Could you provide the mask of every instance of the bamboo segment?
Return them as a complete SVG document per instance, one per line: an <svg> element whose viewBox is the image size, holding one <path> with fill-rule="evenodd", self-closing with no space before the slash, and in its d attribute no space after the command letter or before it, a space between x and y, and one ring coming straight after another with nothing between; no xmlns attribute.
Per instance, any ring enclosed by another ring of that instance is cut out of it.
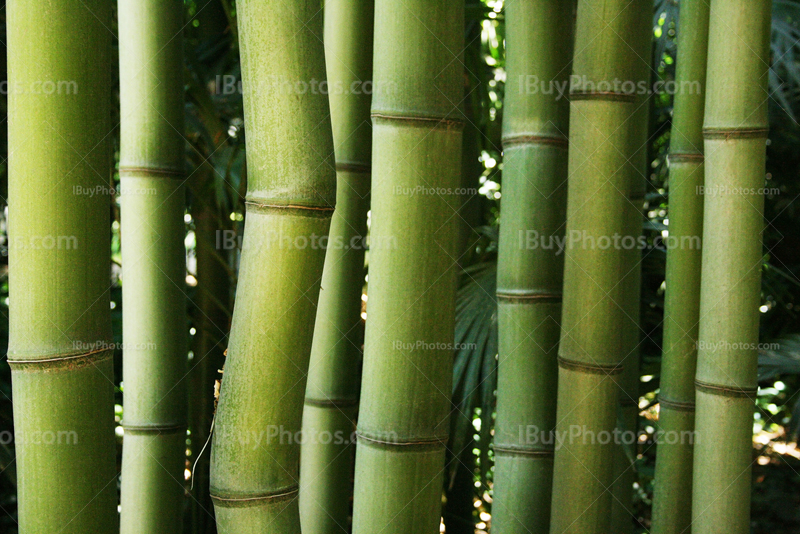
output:
<svg viewBox="0 0 800 534"><path fill-rule="evenodd" d="M631 323L627 316L630 293L621 279L630 271L631 251L641 230L631 226L632 162L641 144L641 128L629 123L636 120L637 100L635 89L642 72L641 62L647 57L636 57L643 41L643 17L650 12L651 4L643 0L627 1L580 0L578 7L573 75L578 77L579 86L571 89L569 176L564 292L559 359L557 429L562 437L555 451L551 533L607 534L611 527L614 457L618 447L613 441L622 371Z"/></svg>
<svg viewBox="0 0 800 534"><path fill-rule="evenodd" d="M570 3L557 0L526 0L509 3L507 7L507 83L503 131L504 149L503 215L501 223L498 268L499 369L497 395L498 402L494 441L495 463L492 528L497 534L548 533L549 529L556 405L556 391L558 375L557 358L563 275L563 255L556 243L564 237L567 185L567 147L569 104L566 96L549 91L552 85L567 83L572 52L573 9Z"/></svg>
<svg viewBox="0 0 800 534"><path fill-rule="evenodd" d="M361 325L361 297L364 280L364 259L369 205L371 142L369 82L372 74L372 55L374 0L337 0L325 6L325 48L334 142L337 165L337 207L332 219L312 346L303 420L303 443L301 455L301 485L299 501L303 531L308 534L332 534L349 532L348 521L352 491L353 447L352 439L357 409L362 336Z"/></svg>
<svg viewBox="0 0 800 534"><path fill-rule="evenodd" d="M742 534L749 532L753 403L757 389L757 348L759 328L760 270L762 260L763 192L766 153L769 49L771 1L763 0L744 3L732 0L713 0L710 11L708 66L704 129L706 166L700 318L696 383L696 437L694 453L692 527L695 532L709 533ZM731 27L737 28L737 40L728 39Z"/></svg>
<svg viewBox="0 0 800 534"><path fill-rule="evenodd" d="M375 7L375 34L373 116L373 175L369 305L357 446L353 527L354 534L427 534L439 530L442 482L450 403L456 264L457 212L462 202L458 190L462 144L459 105L461 100L463 65L457 60L463 45L464 1L458 0L437 2L377 0Z"/></svg>
<svg viewBox="0 0 800 534"><path fill-rule="evenodd" d="M669 232L671 247L667 253L663 349L660 392L659 429L664 438L658 444L655 475L655 492L653 504L653 533L658 534L679 534L689 531L691 522L693 442L695 399L694 382L697 360L697 342L700 300L702 253L700 245L703 228L703 199L701 189L704 185L703 128L708 43L709 3L704 0L685 0L681 7L682 16L678 36L678 56L676 82L679 89L674 101L673 121L670 139L669 212Z"/></svg>
<svg viewBox="0 0 800 534"><path fill-rule="evenodd" d="M632 144L625 153L633 154L628 166L629 182L627 189L628 202L625 210L626 234L636 238L636 246L623 246L623 306L626 323L623 332L623 372L620 385L617 450L614 461L614 476L611 531L617 534L631 533L634 525L633 496L633 486L636 480L635 451L639 417L640 351L641 336L640 321L642 262L641 238L648 155L651 95L640 88L651 87L652 30L652 11L643 9L638 11L634 26L629 29L629 41L634 48L634 80L637 84L636 110L626 126L633 130Z"/></svg>
<svg viewBox="0 0 800 534"><path fill-rule="evenodd" d="M35 2L13 2L8 5L9 131L9 226L10 320L9 358L13 382L19 533L110 534L117 532L113 381L109 288L109 224L111 180L110 163L110 125L111 3L97 0L65 0L44 8Z"/></svg>
<svg viewBox="0 0 800 534"><path fill-rule="evenodd" d="M183 4L176 0L122 0L119 5L120 59L121 150L120 154L123 321L124 437L121 482L121 534L182 531L186 413L186 332L184 224L182 43L179 37L183 24Z"/></svg>
<svg viewBox="0 0 800 534"><path fill-rule="evenodd" d="M297 498L301 418L316 307L324 261L324 249L319 243L328 235L336 188L328 99L319 86L326 80L320 3L243 0L237 3L244 89L244 104L248 143L248 168L247 217L229 347L214 430L211 460L211 489L219 533L300 533L300 522Z"/></svg>

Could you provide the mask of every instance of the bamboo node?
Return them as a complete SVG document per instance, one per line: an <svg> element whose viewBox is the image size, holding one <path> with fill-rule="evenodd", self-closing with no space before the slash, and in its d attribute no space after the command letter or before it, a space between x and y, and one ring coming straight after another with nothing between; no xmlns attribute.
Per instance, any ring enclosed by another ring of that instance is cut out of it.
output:
<svg viewBox="0 0 800 534"><path fill-rule="evenodd" d="M677 401L671 400L659 395L658 400L661 408L671 409L677 411L688 412L695 413L695 402L691 401Z"/></svg>
<svg viewBox="0 0 800 534"><path fill-rule="evenodd" d="M668 154L668 160L670 164L677 163L703 163L705 158L704 153L676 153L678 152Z"/></svg>
<svg viewBox="0 0 800 534"><path fill-rule="evenodd" d="M535 145L554 146L559 148L568 149L569 146L569 142L567 138L562 136L544 135L515 135L515 136L502 137L502 146L505 148L516 145Z"/></svg>
<svg viewBox="0 0 800 534"><path fill-rule="evenodd" d="M591 364L573 360L569 360L559 356L557 359L559 366L564 369L578 371L591 374L601 374L609 376L621 374L624 368L622 364L605 365L603 364Z"/></svg>
<svg viewBox="0 0 800 534"><path fill-rule="evenodd" d="M15 370L40 370L45 371L52 370L71 369L96 364L112 357L114 352L113 348L105 347L93 350L85 353L51 357L39 359L14 359L9 356L7 360L11 368Z"/></svg>
<svg viewBox="0 0 800 534"><path fill-rule="evenodd" d="M120 177L124 176L141 175L149 175L149 177L160 177L178 179L184 178L185 174L182 170L152 167L137 167L119 166L119 173Z"/></svg>
<svg viewBox="0 0 800 534"><path fill-rule="evenodd" d="M401 121L413 126L430 126L437 128L462 130L464 127L464 122L460 120L456 119L441 117L411 116L407 116L372 112L371 116L374 122L381 121Z"/></svg>
<svg viewBox="0 0 800 534"><path fill-rule="evenodd" d="M123 420L122 425L124 433L139 434L165 435L186 432L187 424L155 425L126 425Z"/></svg>
<svg viewBox="0 0 800 534"><path fill-rule="evenodd" d="M724 140L737 139L757 139L761 138L766 139L769 133L769 128L704 128L703 133L704 139L720 139Z"/></svg>
<svg viewBox="0 0 800 534"><path fill-rule="evenodd" d="M719 385L707 383L699 380L695 380L695 386L697 391L699 391L710 394L735 398L748 398L755 401L758 389L757 387L753 388L745 388L734 386Z"/></svg>
<svg viewBox="0 0 800 534"><path fill-rule="evenodd" d="M233 494L223 495L212 487L210 493L211 498L215 505L229 508L238 507L250 507L278 503L290 500L296 498L299 492L299 486L296 484L290 486L278 489L274 491L252 494Z"/></svg>
<svg viewBox="0 0 800 534"><path fill-rule="evenodd" d="M569 99L571 101L578 101L583 100L587 101L591 100L616 102L631 103L635 103L636 99L636 95L631 93L611 92L585 91L576 91L570 92Z"/></svg>
<svg viewBox="0 0 800 534"><path fill-rule="evenodd" d="M427 439L413 440L398 438L390 441L373 436L367 435L357 430L356 435L357 439L366 443L384 448L408 448L428 450L432 449L437 450L445 447L448 440L448 436Z"/></svg>
<svg viewBox="0 0 800 534"><path fill-rule="evenodd" d="M305 405L323 408L347 408L359 405L358 404L358 398L324 399L305 398L304 403Z"/></svg>
<svg viewBox="0 0 800 534"><path fill-rule="evenodd" d="M558 291L520 290L496 290L497 300L515 302L513 301L530 302L559 303L562 301L562 293Z"/></svg>
<svg viewBox="0 0 800 534"><path fill-rule="evenodd" d="M358 163L354 162L336 162L335 167L336 172L343 172L358 173L367 174L371 173L371 164Z"/></svg>
<svg viewBox="0 0 800 534"><path fill-rule="evenodd" d="M546 459L552 459L554 456L554 449L549 449L525 448L513 446L494 446L495 455L506 456L523 456Z"/></svg>

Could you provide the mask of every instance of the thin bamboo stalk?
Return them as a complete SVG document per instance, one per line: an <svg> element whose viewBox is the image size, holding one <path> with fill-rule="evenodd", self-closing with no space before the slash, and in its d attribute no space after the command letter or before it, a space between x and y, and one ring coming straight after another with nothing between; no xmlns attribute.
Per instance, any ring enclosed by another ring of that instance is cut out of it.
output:
<svg viewBox="0 0 800 534"><path fill-rule="evenodd" d="M753 402L757 391L757 346L759 334L760 270L762 264L763 194L766 155L769 49L771 14L771 0L756 0L745 3L733 0L712 0L710 11L709 48L704 128L704 147L706 162L701 296L696 387L696 439L694 449L692 519L693 531L705 533L745 534L750 531L749 510L751 483ZM730 39L731 28L735 28L736 39Z"/></svg>
<svg viewBox="0 0 800 534"><path fill-rule="evenodd" d="M224 363L223 353L227 345L227 334L229 330L230 280L224 251L216 250L218 232L227 228L217 211L198 198L192 205L192 216L195 222L197 288L194 303L196 310L195 320L196 330L192 346L194 355L189 373L190 398L189 415L193 472L192 477L192 533L205 534L211 531L214 522L213 507L209 492L209 455L207 450L200 454L210 435L214 411L214 384ZM202 172L202 180L208 192L213 184L212 172Z"/></svg>
<svg viewBox="0 0 800 534"><path fill-rule="evenodd" d="M675 96L669 158L669 238L676 244L667 251L662 367L659 398L659 429L664 438L658 443L655 473L655 489L653 505L653 533L658 534L679 534L689 531L691 521L693 442L695 400L694 381L697 362L697 345L702 265L703 197L701 191L705 177L703 150L703 129L710 6L706 0L685 0L681 5L681 22L678 33L678 57L676 69L676 83L679 89Z"/></svg>
<svg viewBox="0 0 800 534"><path fill-rule="evenodd" d="M219 533L300 533L300 522L297 498L301 419L315 313L323 269L325 251L319 241L328 234L336 190L328 98L319 88L325 80L325 63L322 39L322 20L318 1L293 2L244 0L237 3L244 89L245 122L248 139L248 170L247 215L229 347L214 430L211 461L211 489Z"/></svg>
<svg viewBox="0 0 800 534"><path fill-rule="evenodd" d="M637 84L636 111L625 126L633 129L631 145L626 152L633 154L629 161L629 180L627 190L628 203L625 207L626 234L636 238L636 246L624 246L623 273L623 306L626 323L623 332L623 371L620 383L617 450L614 461L614 476L611 529L616 534L632 533L635 517L633 508L633 486L636 480L635 453L639 416L640 352L641 336L640 319L642 264L642 249L639 245L642 229L644 199L648 166L649 125L651 93L640 89L650 87L652 67L652 11L643 9L638 11L636 19L629 32L629 41L634 49L634 80Z"/></svg>
<svg viewBox="0 0 800 534"><path fill-rule="evenodd" d="M124 436L121 481L121 534L182 531L187 413L185 376L187 351L184 235L182 42L179 38L183 24L183 4L178 0L121 0L119 5L121 140L120 150L123 323Z"/></svg>
<svg viewBox="0 0 800 534"><path fill-rule="evenodd" d="M309 534L348 533L352 487L354 447L351 438L355 428L363 331L361 327L361 296L364 283L364 262L369 204L371 149L370 104L369 82L372 74L372 56L374 0L337 0L326 4L324 15L326 60L337 171L337 207L332 219L312 346L303 420L304 441L301 453L301 485L299 501L303 531Z"/></svg>
<svg viewBox="0 0 800 534"><path fill-rule="evenodd" d="M355 534L393 533L420 534L439 530L444 461L451 392L457 233L457 215L462 199L456 194L459 183L462 139L459 106L462 96L463 65L458 60L463 44L464 1L458 0L437 2L378 0L375 5L375 25L373 119L373 176L368 319L357 443L353 529Z"/></svg>
<svg viewBox="0 0 800 534"><path fill-rule="evenodd" d="M630 294L622 280L630 268L630 248L641 230L634 231L631 224L632 162L641 143L641 129L628 123L635 120L638 100L634 92L646 58L636 57L643 41L643 17L650 14L651 4L643 0L627 1L579 0L573 73L581 83L571 91L569 182L563 312L559 356L557 430L563 436L555 451L551 533L607 534L611 527L614 457L618 447L613 440L625 350L631 324L626 315Z"/></svg>
<svg viewBox="0 0 800 534"><path fill-rule="evenodd" d="M506 8L507 77L503 138L504 153L503 214L500 229L497 288L499 344L499 368L497 394L497 417L494 442L495 460L492 530L499 533L549 533L554 445L552 435L555 425L558 374L557 349L560 331L563 256L557 245L564 237L566 214L569 103L566 96L550 90L568 83L572 56L573 4L558 0L523 0L509 3Z"/></svg>
<svg viewBox="0 0 800 534"><path fill-rule="evenodd" d="M111 3L98 0L66 0L46 6L32 2L14 2L7 4L9 65L9 210L10 323L9 356L13 383L19 533L112 534L118 530L113 406L113 351L110 318L109 224L111 180L110 139Z"/></svg>

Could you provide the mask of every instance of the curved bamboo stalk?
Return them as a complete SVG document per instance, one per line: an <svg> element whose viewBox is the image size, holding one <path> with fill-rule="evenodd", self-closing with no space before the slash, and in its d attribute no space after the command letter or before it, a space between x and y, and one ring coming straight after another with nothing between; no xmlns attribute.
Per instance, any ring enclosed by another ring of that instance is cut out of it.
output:
<svg viewBox="0 0 800 534"><path fill-rule="evenodd" d="M375 7L375 35L373 115L373 177L369 304L357 445L353 528L354 534L373 534L380 531L419 534L437 532L440 521L442 483L452 376L457 227L457 213L462 200L456 193L460 181L461 131L459 104L462 97L463 64L457 59L462 50L464 6L463 0L445 0L440 2L377 0Z"/></svg>
<svg viewBox="0 0 800 534"><path fill-rule="evenodd" d="M319 241L328 234L336 187L328 98L318 87L326 80L320 3L244 0L237 3L243 79L245 84L244 105L248 144L247 217L229 347L214 430L211 463L211 489L219 533L299 533L298 486L299 434L316 306L324 262L324 250Z"/></svg>
<svg viewBox="0 0 800 534"><path fill-rule="evenodd" d="M732 0L711 0L708 65L704 128L704 146L706 162L701 296L696 387L696 439L694 449L692 519L693 531L705 533L745 534L750 530L749 518L751 485L753 403L757 389L757 346L759 334L760 273L762 263L763 193L766 154L769 48L771 13L771 0L755 0L745 3ZM736 39L730 39L731 28L736 28Z"/></svg>
<svg viewBox="0 0 800 534"><path fill-rule="evenodd" d="M619 451L613 440L623 362L630 347L626 331L631 329L628 285L620 280L631 267L631 247L641 231L631 226L632 162L641 144L641 128L632 124L637 114L636 82L640 80L644 58L636 57L643 41L643 17L650 15L651 4L644 0L620 1L579 0L573 73L581 83L571 91L569 182L563 312L559 356L557 429L563 436L555 452L551 533L605 534L610 529L615 451Z"/></svg>
<svg viewBox="0 0 800 534"><path fill-rule="evenodd" d="M353 448L351 437L355 428L359 383L358 368L360 363L363 334L361 326L361 297L364 280L364 262L369 204L371 143L369 82L372 74L372 55L374 0L337 0L325 6L325 49L337 170L337 208L332 218L311 353L303 419L304 442L301 453L301 487L299 501L303 531L309 534L347 533L352 492Z"/></svg>
<svg viewBox="0 0 800 534"><path fill-rule="evenodd" d="M504 148L503 215L500 227L497 292L499 341L499 368L497 392L497 416L494 441L495 461L492 530L499 534L548 533L551 500L557 385L558 376L557 349L560 330L563 256L558 244L565 234L567 182L567 146L569 111L568 97L551 89L568 84L572 56L573 4L559 0L516 0L506 6L507 76L503 139Z"/></svg>
<svg viewBox="0 0 800 534"><path fill-rule="evenodd" d="M121 139L120 157L123 324L124 435L121 481L121 534L180 532L182 528L187 414L185 377L186 371L186 323L184 225L182 43L180 37L183 21L183 3L177 0L122 0L119 4Z"/></svg>
<svg viewBox="0 0 800 534"><path fill-rule="evenodd" d="M697 360L697 343L700 300L702 253L700 245L703 228L703 200L701 189L704 184L703 130L710 4L705 0L684 0L681 6L681 22L678 34L678 54L676 81L679 90L675 97L670 145L669 204L669 240L677 244L667 252L662 366L659 399L659 430L665 438L658 443L655 473L655 489L653 505L653 533L658 534L680 534L689 531L691 522L693 444L690 437L694 430L695 393L694 382Z"/></svg>
<svg viewBox="0 0 800 534"><path fill-rule="evenodd" d="M118 529L113 403L113 353L109 307L109 225L111 180L110 137L111 3L99 0L65 0L46 7L34 2L8 3L9 97L10 336L8 356L12 371L20 533L113 534Z"/></svg>

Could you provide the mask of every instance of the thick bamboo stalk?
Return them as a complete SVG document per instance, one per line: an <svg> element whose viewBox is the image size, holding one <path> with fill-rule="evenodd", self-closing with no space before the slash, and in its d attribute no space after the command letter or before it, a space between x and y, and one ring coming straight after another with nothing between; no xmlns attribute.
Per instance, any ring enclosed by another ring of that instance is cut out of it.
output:
<svg viewBox="0 0 800 534"><path fill-rule="evenodd" d="M552 482L558 369L557 356L561 314L561 295L563 280L563 251L555 244L564 237L566 214L569 103L566 96L549 89L567 84L572 56L573 8L571 3L558 0L523 0L509 3L506 8L507 26L507 76L503 139L504 152L503 215L500 228L497 289L499 344L498 406L494 440L495 464L492 530L499 534L548 533Z"/></svg>
<svg viewBox="0 0 800 534"><path fill-rule="evenodd" d="M610 529L615 446L613 438L626 342L625 329L630 327L625 304L628 295L622 282L630 263L630 251L639 232L631 229L631 160L640 145L640 129L628 123L635 118L638 100L634 92L644 58L636 56L643 38L639 33L643 16L650 13L651 4L643 0L626 1L579 0L573 74L579 77L580 85L571 89L569 182L563 312L559 356L557 427L562 436L555 453L551 530L552 534L573 533L607 533Z"/></svg>
<svg viewBox="0 0 800 534"><path fill-rule="evenodd" d="M708 65L704 128L706 170L700 315L696 385L696 437L694 454L692 529L704 533L744 534L750 531L749 519L751 483L753 402L757 391L757 347L759 331L760 271L762 262L763 194L766 155L769 48L771 13L771 0L756 0L745 3L733 0L713 0L710 9ZM736 39L730 39L730 28L736 28Z"/></svg>
<svg viewBox="0 0 800 534"><path fill-rule="evenodd" d="M357 445L353 528L354 534L427 534L439 530L442 482L452 375L457 227L457 213L462 201L456 190L460 181L461 131L459 104L461 100L463 66L458 60L463 41L464 1L458 0L437 2L378 0L375 6L375 34L373 116L373 174L369 304Z"/></svg>
<svg viewBox="0 0 800 534"><path fill-rule="evenodd" d="M337 171L337 207L332 218L313 339L303 420L304 441L301 453L301 487L299 501L303 531L309 534L332 534L348 532L352 486L354 447L351 438L355 428L359 383L358 371L364 332L361 327L361 297L364 280L364 261L369 203L371 151L370 105L372 100L369 84L372 74L372 56L374 0L337 0L326 4L324 34L331 114Z"/></svg>
<svg viewBox="0 0 800 534"><path fill-rule="evenodd" d="M634 525L633 496L633 485L636 480L635 453L639 414L640 354L641 333L640 324L642 253L640 242L643 218L643 205L648 167L649 119L652 98L649 91L641 89L650 88L652 48L652 14L650 10L640 9L637 13L635 21L628 34L628 39L635 52L633 81L637 84L636 111L625 126L633 130L630 147L625 152L634 155L629 159L627 192L628 202L625 207L626 234L636 238L636 246L623 246L623 306L626 322L623 332L623 372L620 384L617 449L614 461L614 476L611 531L617 534L631 533Z"/></svg>
<svg viewBox="0 0 800 534"><path fill-rule="evenodd" d="M8 5L9 95L10 338L8 355L12 373L20 533L111 534L118 530L113 407L113 369L110 315L109 225L111 180L110 163L110 137L111 3L98 0L65 0L46 7L34 2L13 2Z"/></svg>
<svg viewBox="0 0 800 534"><path fill-rule="evenodd" d="M122 0L119 5L121 140L120 150L123 323L124 436L121 481L121 534L178 532L182 530L186 425L186 324L184 227L182 42L179 38L183 23L183 4L177 0Z"/></svg>
<svg viewBox="0 0 800 534"><path fill-rule="evenodd" d="M670 138L669 211L669 243L676 243L667 251L663 347L659 401L659 430L664 437L658 443L655 473L655 490L653 506L653 533L658 534L679 534L689 531L691 522L693 442L695 399L694 382L697 360L697 341L700 303L703 212L702 188L704 184L703 127L708 42L709 4L706 0L685 0L681 5L681 22L678 34L678 53L676 82L679 89L674 98L673 124Z"/></svg>
<svg viewBox="0 0 800 534"><path fill-rule="evenodd" d="M325 63L322 39L322 19L318 1L293 2L244 0L237 4L244 87L245 122L248 139L248 170L247 217L227 361L215 423L211 461L211 489L219 533L299 533L298 486L299 436L312 336L325 252L319 241L328 234L336 190L328 98L318 87L325 81Z"/></svg>

